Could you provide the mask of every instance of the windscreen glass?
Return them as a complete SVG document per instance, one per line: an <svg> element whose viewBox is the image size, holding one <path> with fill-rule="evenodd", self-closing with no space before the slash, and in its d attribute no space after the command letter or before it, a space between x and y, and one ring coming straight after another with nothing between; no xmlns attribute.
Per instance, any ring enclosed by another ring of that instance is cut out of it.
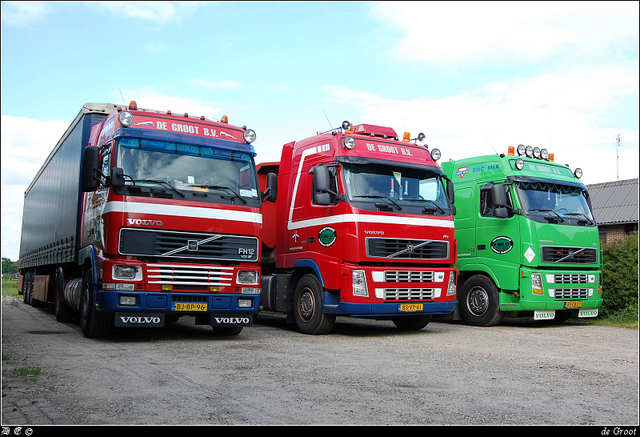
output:
<svg viewBox="0 0 640 437"><path fill-rule="evenodd" d="M425 169L406 168L398 166L349 164L344 163L343 168L343 175L345 188L349 202L363 209L376 210L392 210L410 214L425 214L446 215L450 214L449 205L446 195L441 175Z"/></svg>
<svg viewBox="0 0 640 437"><path fill-rule="evenodd" d="M576 224L595 225L595 220L590 209L585 192L579 187L542 182L526 182L520 181L515 184L518 198L522 207L524 214L537 221L558 222L566 224Z"/></svg>
<svg viewBox="0 0 640 437"><path fill-rule="evenodd" d="M259 200L259 196L253 157L246 153L203 146L164 141L124 138L119 141L115 165L123 169L126 187L134 186L141 191L145 187L164 187L175 193L190 194L190 198L195 198L194 193L200 194L204 198L204 193L219 198L234 198L242 203Z"/></svg>

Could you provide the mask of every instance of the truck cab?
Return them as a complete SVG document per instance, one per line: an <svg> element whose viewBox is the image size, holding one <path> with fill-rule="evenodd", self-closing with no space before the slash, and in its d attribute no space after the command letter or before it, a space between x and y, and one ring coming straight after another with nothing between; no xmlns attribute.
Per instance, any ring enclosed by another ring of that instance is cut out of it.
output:
<svg viewBox="0 0 640 437"><path fill-rule="evenodd" d="M602 259L596 222L592 213L587 188L580 180L582 173L580 168L573 172L566 166L555 163L552 156L546 150L519 145L517 156L514 147L509 148L509 154L482 156L443 163L444 172L454 181L457 211L455 219L456 235L458 240L459 298L459 313L467 323L482 326L498 325L509 311L521 315L533 315L536 320L565 320L576 313L581 317L595 317L602 303L601 274Z"/></svg>
<svg viewBox="0 0 640 437"><path fill-rule="evenodd" d="M284 145L280 162L260 164L258 170L263 190L267 173L277 173L277 202L263 205L264 229L263 286L262 309L287 312L303 332L315 334L329 332L337 315L386 319L405 329L419 329L427 325L433 314L449 314L456 306L455 271L453 267L456 251L453 223L454 206L447 192L448 183L435 159L440 153L410 140L400 141L395 131L387 127L364 124L353 126L346 121L341 128Z"/></svg>

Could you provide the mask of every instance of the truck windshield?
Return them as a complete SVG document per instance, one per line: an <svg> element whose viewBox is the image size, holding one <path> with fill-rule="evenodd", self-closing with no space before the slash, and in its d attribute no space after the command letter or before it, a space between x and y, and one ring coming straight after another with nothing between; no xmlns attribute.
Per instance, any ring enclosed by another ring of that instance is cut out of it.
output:
<svg viewBox="0 0 640 437"><path fill-rule="evenodd" d="M424 169L418 169L395 166L366 164L368 165L343 163L343 176L348 200L359 207L370 210L390 210L410 214L450 215L448 202L440 174Z"/></svg>
<svg viewBox="0 0 640 437"><path fill-rule="evenodd" d="M122 168L129 193L139 190L146 192L151 188L159 189L166 188L177 197L184 197L185 192L193 200L200 200L204 199L216 201L222 199L233 200L229 203L255 204L259 199L253 157L246 153L202 146L163 141L126 138L122 138L118 144L116 161L114 165Z"/></svg>
<svg viewBox="0 0 640 437"><path fill-rule="evenodd" d="M572 186L542 182L527 182L519 181L515 183L517 194L525 215L529 216L534 220L567 224L596 225L585 194L581 188Z"/></svg>

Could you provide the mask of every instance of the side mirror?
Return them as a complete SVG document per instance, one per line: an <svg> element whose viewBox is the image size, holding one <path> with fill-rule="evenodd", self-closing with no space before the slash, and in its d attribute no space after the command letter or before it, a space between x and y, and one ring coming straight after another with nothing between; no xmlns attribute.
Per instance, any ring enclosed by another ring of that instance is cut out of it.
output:
<svg viewBox="0 0 640 437"><path fill-rule="evenodd" d="M447 195L449 202L450 202L452 206L455 202L454 186L452 181L451 180L447 180Z"/></svg>
<svg viewBox="0 0 640 437"><path fill-rule="evenodd" d="M276 202L277 196L277 175L274 173L268 173L266 177L266 188L263 194L263 201Z"/></svg>
<svg viewBox="0 0 640 437"><path fill-rule="evenodd" d="M497 207L508 207L508 201L506 189L508 187L504 184L494 184L491 188L491 192L493 200L494 205Z"/></svg>
<svg viewBox="0 0 640 437"><path fill-rule="evenodd" d="M119 167L115 167L112 169L110 181L111 186L116 187L123 187L125 184L123 169Z"/></svg>
<svg viewBox="0 0 640 437"><path fill-rule="evenodd" d="M100 181L99 177L97 175L100 159L100 149L96 146L89 146L84 149L83 156L81 177L82 189L85 192L91 192L96 190Z"/></svg>
<svg viewBox="0 0 640 437"><path fill-rule="evenodd" d="M493 213L494 217L499 218L507 218L510 216L508 202L507 192L508 186L505 184L494 184L491 188L491 193L493 201L495 208Z"/></svg>

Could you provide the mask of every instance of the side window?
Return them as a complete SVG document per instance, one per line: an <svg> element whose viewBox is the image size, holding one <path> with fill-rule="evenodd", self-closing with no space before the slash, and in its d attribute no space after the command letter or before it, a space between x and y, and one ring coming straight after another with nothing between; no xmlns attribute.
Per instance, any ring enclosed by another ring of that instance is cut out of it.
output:
<svg viewBox="0 0 640 437"><path fill-rule="evenodd" d="M111 154L112 148L113 147L109 146L104 149L102 153L101 164L101 171L103 176L107 178L110 174L111 162ZM106 190L106 186L100 183L98 190L101 191Z"/></svg>

